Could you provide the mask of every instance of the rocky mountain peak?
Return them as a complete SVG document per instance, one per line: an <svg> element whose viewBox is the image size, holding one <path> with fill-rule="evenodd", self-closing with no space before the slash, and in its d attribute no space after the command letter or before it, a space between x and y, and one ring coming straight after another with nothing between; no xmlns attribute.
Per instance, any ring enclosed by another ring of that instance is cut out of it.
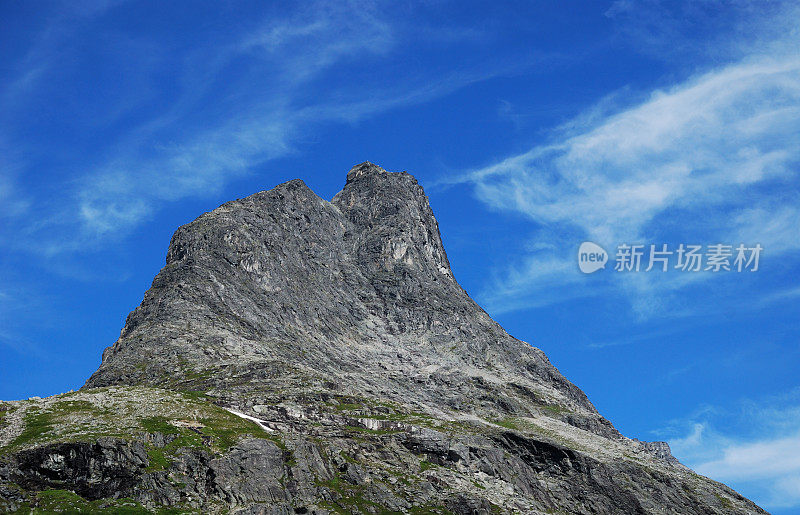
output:
<svg viewBox="0 0 800 515"><path fill-rule="evenodd" d="M69 504L131 497L154 511L165 505L202 513L455 513L459 515L498 513L763 513L755 505L721 485L702 479L675 461L665 443L636 442L623 437L548 360L542 351L509 335L465 293L453 277L434 215L423 189L410 174L389 172L367 161L350 170L343 190L328 203L298 179L226 204L177 229L170 242L166 263L139 305L128 317L119 339L103 353L102 364L79 392L15 403L0 403L0 511L13 511L42 501L37 492L48 489L78 492Z"/></svg>
<svg viewBox="0 0 800 515"><path fill-rule="evenodd" d="M620 434L598 414L585 395L554 368L541 351L510 336L472 300L454 279L427 196L412 174L388 172L371 163L363 163L350 170L344 188L329 202L319 197L298 179L226 204L177 229L171 241L165 266L154 280L141 305L129 315L119 340L104 352L102 364L86 385L178 385L182 388L214 389L238 399L257 386L252 377L276 377L271 385L315 384L318 391L344 392L406 402L435 411L465 410L493 417L538 412L544 404L568 407L563 418L570 424L616 438Z"/></svg>
<svg viewBox="0 0 800 515"><path fill-rule="evenodd" d="M357 250L359 257L374 270L392 271L399 266L412 268L421 273L431 273L452 278L452 272L442 242L438 226L427 197L415 178L406 172L388 172L382 168L369 162L365 162L349 170L344 189L331 200L332 204L338 207L352 224L355 230L348 233L351 243Z"/></svg>
<svg viewBox="0 0 800 515"><path fill-rule="evenodd" d="M366 161L352 167L346 176L347 184L358 179L372 175L383 175L385 176L390 173L379 166L368 161Z"/></svg>

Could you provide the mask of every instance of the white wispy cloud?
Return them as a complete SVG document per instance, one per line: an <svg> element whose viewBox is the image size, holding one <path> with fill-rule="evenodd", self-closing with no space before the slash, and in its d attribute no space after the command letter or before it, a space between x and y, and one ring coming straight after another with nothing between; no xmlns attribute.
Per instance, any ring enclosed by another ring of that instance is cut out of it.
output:
<svg viewBox="0 0 800 515"><path fill-rule="evenodd" d="M701 243L737 242L760 243L768 248L771 256L800 248L800 233L796 223L800 194L789 185L797 176L800 153L800 59L796 37L784 40L780 51L750 56L650 94L647 99L612 113L605 113L605 105L555 131L552 141L452 180L471 183L478 198L496 210L523 213L548 234L570 235L571 243L554 252L531 256L512 269L485 294L495 310L502 311L526 304L508 297L507 293L525 289L530 298L540 298L555 282L574 283L577 275L574 252L585 238L613 248L620 243L653 242L654 237L702 238ZM659 288L678 289L706 278L708 274L674 274L658 283ZM654 285L648 277L641 274L617 282L643 295ZM653 295L644 304L652 307Z"/></svg>
<svg viewBox="0 0 800 515"><path fill-rule="evenodd" d="M747 479L780 478L790 474L797 474L800 478L800 434L792 436L767 440L729 445L723 449L722 456L718 459L702 463L697 466L697 470L704 475L720 478L725 481Z"/></svg>
<svg viewBox="0 0 800 515"><path fill-rule="evenodd" d="M40 313L46 300L46 295L31 295L31 288L16 284L6 269L2 269L4 279L0 287L0 352L5 348L10 349L17 353L43 357L47 354L39 343L31 340L29 336L13 327L17 321L28 316L32 313Z"/></svg>
<svg viewBox="0 0 800 515"><path fill-rule="evenodd" d="M213 194L267 162L297 152L314 128L331 123L353 124L388 110L424 102L484 79L514 70L508 64L496 63L415 75L413 69L405 70L401 77L370 77L363 65L387 57L404 42L430 36L439 45L459 43L459 38L476 36L472 31L440 38L427 28L403 27L384 12L380 2L316 2L295 6L279 16L272 15L227 40L209 42L194 49L166 49L160 61L141 58L138 54L149 55L154 49L133 47L134 53L126 57L147 73L159 72L159 66L169 66L178 85L166 108L105 143L79 175L65 179L60 206L40 205L26 230L32 237L14 242L48 255L88 248L107 237L124 235L149 219L165 204L190 197L199 198ZM48 37L34 47L20 65L19 81L25 81L25 88L8 88L6 97L23 104L17 96L28 89L35 59L38 78L59 57L60 35L70 32L59 25L65 17L57 17L47 27ZM115 116L125 116L138 101L134 98L122 109L104 114L104 125L112 124Z"/></svg>
<svg viewBox="0 0 800 515"><path fill-rule="evenodd" d="M540 223L564 223L582 228L589 236L602 240L612 240L621 236L637 238L655 215L670 207L689 207L728 203L730 198L750 185L795 174L794 163L800 153L797 147L800 103L800 55L778 61L742 63L713 72L666 91L655 92L647 102L606 118L599 124L556 144L537 147L526 153L473 172L464 179L474 182L479 197L496 208L521 211Z"/></svg>
<svg viewBox="0 0 800 515"><path fill-rule="evenodd" d="M216 50L205 48L203 54L210 64L198 72L203 78L197 92L193 87L179 103L181 108L168 113L162 118L153 120L122 144L119 154L85 176L76 191L83 231L93 236L128 230L149 217L162 203L216 192L228 182L247 173L255 166L293 151L293 142L301 126L308 123L317 109L304 104L303 90L340 61L389 50L393 43L390 27L369 8L353 3L335 4L313 4L287 18L270 20L254 31ZM204 84L218 80L235 59L249 59L258 72L273 77L261 92L253 91L243 84L242 88L247 94L223 119L211 118L201 128L188 123L179 131L178 126L203 97ZM169 139L153 144L165 133Z"/></svg>
<svg viewBox="0 0 800 515"><path fill-rule="evenodd" d="M615 25L617 39L624 44L662 60L679 61L693 60L704 57L714 60L740 58L758 51L769 52L782 45L780 40L788 34L797 33L797 22L798 6L792 0L731 0L721 3L717 0L615 0L605 14Z"/></svg>
<svg viewBox="0 0 800 515"><path fill-rule="evenodd" d="M370 2L351 2L340 3L312 2L290 19L278 22L270 21L258 30L242 39L236 50L240 52L252 51L260 54L258 58L271 60L281 72L284 81L297 82L308 80L342 59L354 59L363 54L382 54L391 49L396 42L393 26L382 17L376 8L377 4Z"/></svg>
<svg viewBox="0 0 800 515"><path fill-rule="evenodd" d="M31 204L31 199L20 188L18 182L18 176L21 166L21 158L18 152L10 145L0 138L0 220L7 219L13 219L25 214L29 211ZM0 239L4 236L4 231L0 229Z"/></svg>
<svg viewBox="0 0 800 515"><path fill-rule="evenodd" d="M15 184L9 176L0 176L0 207L0 218L9 218L16 217L27 212L30 206L30 200L22 195Z"/></svg>
<svg viewBox="0 0 800 515"><path fill-rule="evenodd" d="M768 399L758 403L750 401L741 404L734 413L726 413L718 409L706 409L680 424L686 428L683 435L669 440L674 455L699 473L745 491L758 503L768 509L774 509L800 506L800 434L800 405L796 404L797 392L792 392L783 399ZM741 424L747 428L749 436L743 436L730 426Z"/></svg>

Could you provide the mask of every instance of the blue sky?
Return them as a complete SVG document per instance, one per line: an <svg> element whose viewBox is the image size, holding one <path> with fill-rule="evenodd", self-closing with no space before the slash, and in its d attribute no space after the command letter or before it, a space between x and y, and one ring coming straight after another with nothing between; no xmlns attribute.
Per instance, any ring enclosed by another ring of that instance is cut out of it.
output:
<svg viewBox="0 0 800 515"><path fill-rule="evenodd" d="M797 316L800 298L800 10L790 2L621 0L616 2L422 3L263 3L78 1L61 3L4 1L0 8L0 399L16 399L77 389L98 365L102 349L111 344L162 264L173 229L218 205L299 177L325 199L340 190L349 167L364 160L415 174L430 196L456 276L469 293L515 336L540 347L626 436L670 441L676 455L699 472L729 484L777 514L800 513L800 329ZM758 272L615 272L609 267L589 276L578 272L576 248L588 239L613 252L618 244L760 244L764 248Z"/></svg>

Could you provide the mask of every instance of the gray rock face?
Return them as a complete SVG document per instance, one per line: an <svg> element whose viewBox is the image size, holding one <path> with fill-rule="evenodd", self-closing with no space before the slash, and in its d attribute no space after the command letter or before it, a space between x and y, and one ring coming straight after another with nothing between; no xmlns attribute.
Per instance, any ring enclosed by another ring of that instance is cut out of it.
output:
<svg viewBox="0 0 800 515"><path fill-rule="evenodd" d="M680 463L671 453L671 449L668 443L663 441L656 441L650 442L640 441L636 439L632 439L639 443L643 448L658 458L665 461L676 465Z"/></svg>
<svg viewBox="0 0 800 515"><path fill-rule="evenodd" d="M541 351L511 337L466 295L453 276L428 199L415 179L407 173L391 173L367 162L350 170L344 190L326 203L298 180L224 205L177 230L167 252L167 265L155 279L141 306L130 314L118 342L104 353L103 363L86 386L121 384L173 385L176 379L206 375L200 386L241 393L238 383L249 383L257 372L285 385L314 384L317 390L373 396L442 411L458 410L493 417L528 415L542 406L559 406L569 411L567 422L609 436L618 436L612 426L599 415L583 393L558 373ZM206 373L224 367L226 374Z"/></svg>
<svg viewBox="0 0 800 515"><path fill-rule="evenodd" d="M160 392L203 392L203 398L250 419L263 438L243 438L220 454L212 444L221 433L203 432L200 444L183 422L167 434L130 431L129 438L58 441L13 446L25 435L22 413L37 413L32 407L14 406L6 428L0 423L0 506L20 506L46 488L68 488L88 500L130 496L145 507L177 506L210 512L230 510L245 513L762 513L758 507L726 487L695 474L678 463L661 444L628 440L597 412L582 391L563 377L539 350L510 336L466 295L453 276L428 199L415 179L407 173L390 173L368 162L349 171L344 189L329 202L318 197L299 179L224 205L177 230L169 246L166 263L140 306L129 315L118 341L104 352L101 366L78 395L83 403L122 395L127 389L164 400ZM160 449L171 449L167 465L154 468ZM124 427L150 427L131 418ZM195 445L179 446L176 433Z"/></svg>

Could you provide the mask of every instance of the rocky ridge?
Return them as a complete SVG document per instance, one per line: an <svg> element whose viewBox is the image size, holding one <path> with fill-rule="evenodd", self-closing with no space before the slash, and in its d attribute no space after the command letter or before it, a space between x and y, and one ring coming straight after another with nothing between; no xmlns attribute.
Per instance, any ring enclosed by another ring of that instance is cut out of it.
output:
<svg viewBox="0 0 800 515"><path fill-rule="evenodd" d="M627 440L597 412L583 392L563 377L539 350L510 336L464 293L453 276L428 199L412 175L387 171L366 162L349 171L344 189L329 202L318 197L299 179L224 205L177 230L170 243L166 263L140 305L128 317L117 342L104 352L102 365L79 392L53 398L0 404L0 507L24 509L54 502L47 492L63 492L64 502L93 504L93 510L114 509L119 499L142 511L171 507L187 512L306 513L764 513L731 489L693 473L672 457L666 444Z"/></svg>

